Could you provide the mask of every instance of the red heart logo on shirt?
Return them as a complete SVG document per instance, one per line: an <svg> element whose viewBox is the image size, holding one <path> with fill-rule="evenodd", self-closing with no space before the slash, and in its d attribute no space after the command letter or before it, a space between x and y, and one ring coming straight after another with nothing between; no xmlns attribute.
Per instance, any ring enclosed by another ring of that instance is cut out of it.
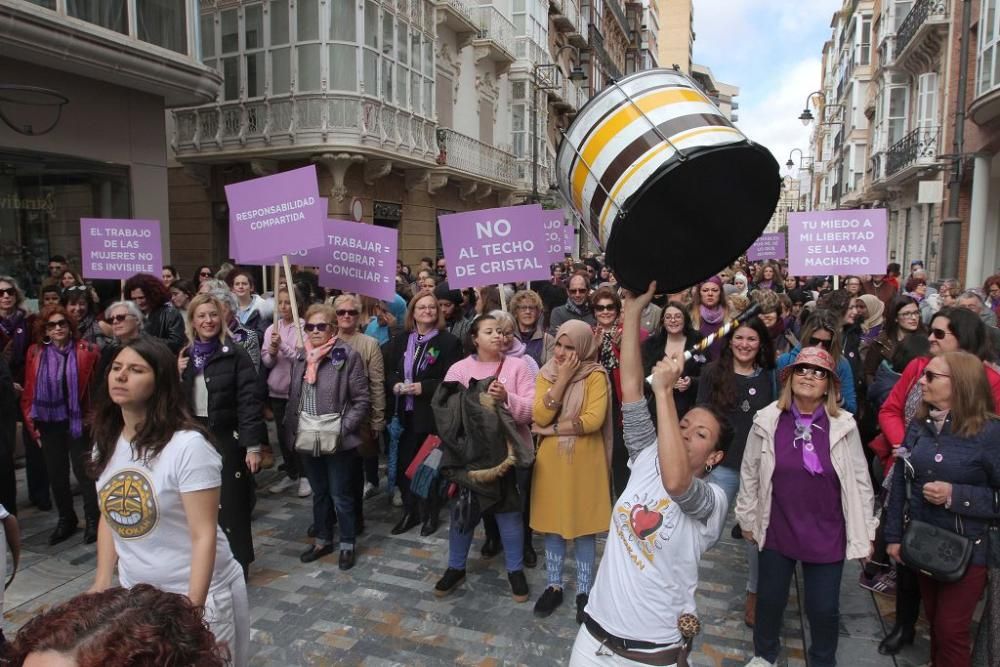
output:
<svg viewBox="0 0 1000 667"><path fill-rule="evenodd" d="M662 523L663 519L662 514L650 510L644 505L635 505L630 512L630 522L633 533L644 539L656 532Z"/></svg>

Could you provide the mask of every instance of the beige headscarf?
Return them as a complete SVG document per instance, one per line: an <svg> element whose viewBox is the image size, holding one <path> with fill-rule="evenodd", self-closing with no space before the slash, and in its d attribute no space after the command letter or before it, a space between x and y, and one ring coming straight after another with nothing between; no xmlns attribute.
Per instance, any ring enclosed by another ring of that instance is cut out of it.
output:
<svg viewBox="0 0 1000 667"><path fill-rule="evenodd" d="M598 361L599 339L595 337L590 326L580 320L571 320L558 327L555 338L557 342L564 335L574 347L580 363L564 393L560 410L556 416L557 421L577 418L582 411L585 397L585 381L593 373L601 373L605 380L608 401L606 415L602 429L605 449L609 462L613 441L612 389L605 369ZM572 454L577 435L573 434L559 434L559 450L568 455ZM540 370L541 375L547 380L554 383L557 379L558 367L553 356Z"/></svg>
<svg viewBox="0 0 1000 667"><path fill-rule="evenodd" d="M885 307L884 303L876 296L868 294L864 294L857 297L866 305L867 316L861 324L862 332L867 333L874 327L883 324L883 315Z"/></svg>

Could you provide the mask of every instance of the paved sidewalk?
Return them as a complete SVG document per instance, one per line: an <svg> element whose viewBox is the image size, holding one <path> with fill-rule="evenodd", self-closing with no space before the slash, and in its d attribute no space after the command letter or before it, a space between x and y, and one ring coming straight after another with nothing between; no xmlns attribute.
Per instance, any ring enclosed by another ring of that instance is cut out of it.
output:
<svg viewBox="0 0 1000 667"><path fill-rule="evenodd" d="M544 587L544 567L527 571L532 594L530 602L518 605L511 598L501 555L486 563L478 556L481 538L474 540L467 581L449 597L437 600L430 591L443 570L447 551L446 524L433 537L421 538L418 528L401 537L388 536L399 510L389 507L384 493L366 502L366 534L358 541L358 565L347 573L338 571L335 554L305 566L297 559L308 543L304 533L311 520L311 500L262 492L253 518L257 558L251 570L252 666L285 667L308 665L565 665L578 627L574 619L574 561L566 560L567 593L565 605L544 621L532 616L532 604ZM20 516L25 537L21 571L6 595L4 628L8 636L36 613L87 589L92 581L96 550L81 544L82 533L53 548L46 544L56 515L25 508ZM691 663L698 666L741 667L752 655L752 631L742 623L745 573L743 543L730 538L728 525L723 538L703 559L698 604L703 628ZM893 664L874 650L881 631L870 594L856 586L856 564L845 569L840 664L856 667ZM805 665L799 609L793 588L785 618L783 663L795 667ZM276 473L268 471L259 476L264 489ZM919 660L899 665L920 665Z"/></svg>

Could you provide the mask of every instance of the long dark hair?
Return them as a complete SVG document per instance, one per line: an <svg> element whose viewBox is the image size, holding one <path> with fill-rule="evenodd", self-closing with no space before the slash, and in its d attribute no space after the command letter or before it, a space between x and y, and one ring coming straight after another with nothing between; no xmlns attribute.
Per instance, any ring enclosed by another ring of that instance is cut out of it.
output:
<svg viewBox="0 0 1000 667"><path fill-rule="evenodd" d="M663 317L666 313L667 308L673 307L682 313L683 321L683 328L682 332L686 340L685 347L690 347L701 340L703 336L694 326L688 307L679 301L674 300L668 302L663 308L660 315L661 320L660 325L655 335L647 339L647 344L657 347L662 351L667 341L668 334Z"/></svg>
<svg viewBox="0 0 1000 667"><path fill-rule="evenodd" d="M188 430L197 431L211 441L208 434L193 418L182 390L177 370L177 358L160 339L148 336L141 336L122 345L109 364L108 373L114 372L110 368L122 350L131 349L144 359L153 370L155 389L146 406L146 419L140 424L132 445L135 456L146 462L157 457L177 431ZM93 436L97 451L92 465L95 477L101 474L113 454L124 425L121 408L110 399L107 377L100 378L100 389L97 393L93 414Z"/></svg>
<svg viewBox="0 0 1000 667"><path fill-rule="evenodd" d="M911 304L918 307L918 317L919 315L919 305L916 300L909 296L901 295L893 298L886 309L884 319L884 331L889 341L895 341L899 331L899 319L898 314L900 310L906 306ZM914 333L926 333L926 327L920 317L917 318L918 325Z"/></svg>
<svg viewBox="0 0 1000 667"><path fill-rule="evenodd" d="M710 402L725 412L735 408L737 399L736 391L735 362L731 346L732 339L737 331L741 328L749 328L756 332L761 342L755 360L755 365L766 371L772 371L776 365L776 358L773 342L766 327L758 317L753 317L748 321L733 329L725 338L719 359L712 363Z"/></svg>
<svg viewBox="0 0 1000 667"><path fill-rule="evenodd" d="M987 333L986 326L978 316L963 308L955 307L946 307L935 313L930 320L932 325L936 318L941 317L948 319L948 330L954 335L960 349L973 354L983 361L992 361L994 352Z"/></svg>

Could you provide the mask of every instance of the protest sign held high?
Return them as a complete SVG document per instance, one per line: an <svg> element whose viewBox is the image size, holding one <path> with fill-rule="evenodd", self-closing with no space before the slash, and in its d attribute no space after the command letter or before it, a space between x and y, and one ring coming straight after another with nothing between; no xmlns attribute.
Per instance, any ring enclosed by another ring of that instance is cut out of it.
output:
<svg viewBox="0 0 1000 667"><path fill-rule="evenodd" d="M760 236L747 251L747 261L777 260L786 258L785 238L785 233L765 233Z"/></svg>
<svg viewBox="0 0 1000 667"><path fill-rule="evenodd" d="M395 288L395 269L398 247L398 230L360 223L338 220L325 220L324 225L326 243L323 247L309 250L305 257L295 260L320 269L319 282L321 286L352 292L384 300L393 300Z"/></svg>
<svg viewBox="0 0 1000 667"><path fill-rule="evenodd" d="M126 279L137 273L147 273L159 276L162 270L162 248L159 220L81 218L82 273L84 278L99 279Z"/></svg>
<svg viewBox="0 0 1000 667"><path fill-rule="evenodd" d="M789 274L801 276L840 274L884 274L887 266L887 226L885 209L861 209L800 212L788 213L789 261Z"/></svg>

